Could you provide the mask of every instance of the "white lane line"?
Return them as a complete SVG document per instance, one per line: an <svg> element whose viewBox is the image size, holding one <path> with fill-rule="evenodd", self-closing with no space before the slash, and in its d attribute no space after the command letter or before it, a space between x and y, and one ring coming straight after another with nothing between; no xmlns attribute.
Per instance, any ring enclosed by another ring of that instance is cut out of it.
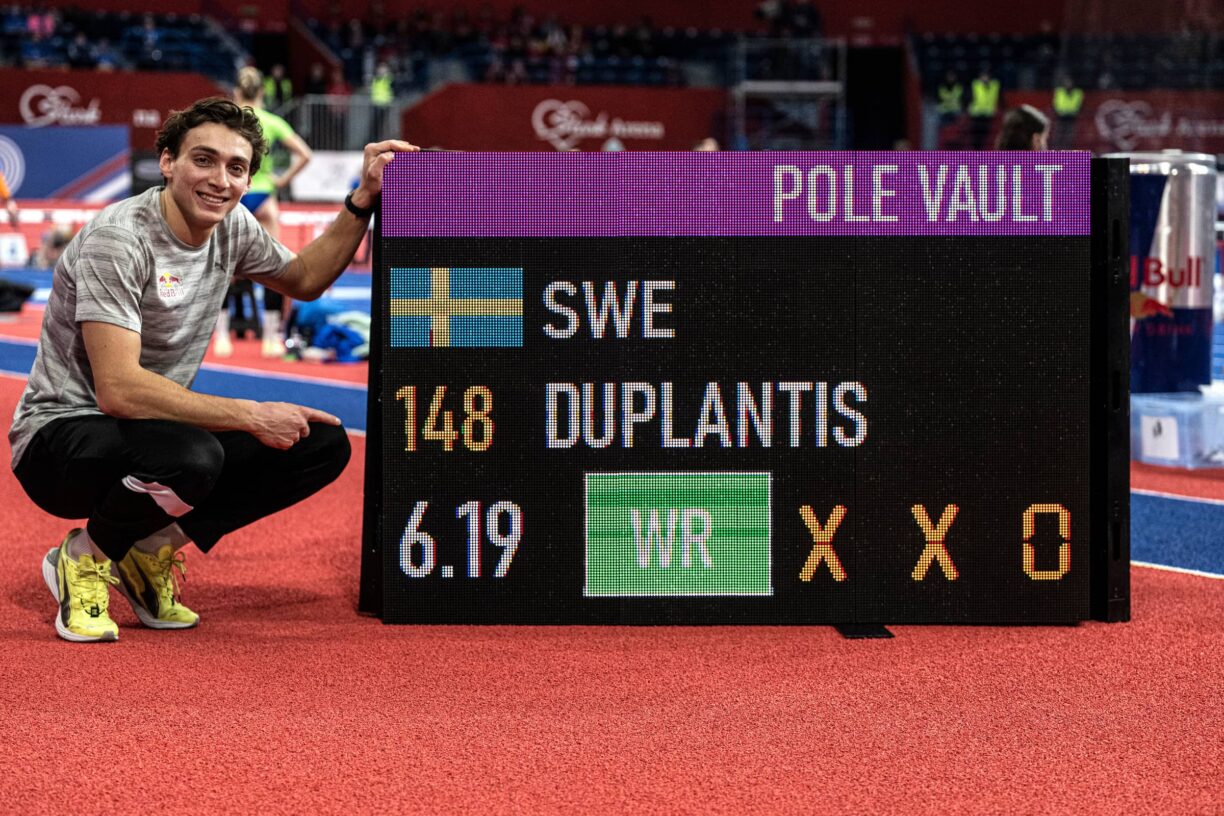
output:
<svg viewBox="0 0 1224 816"><path fill-rule="evenodd" d="M364 384L333 380L321 377L273 371L255 368L248 368L232 365L213 363L209 362L202 365L203 369L263 378L264 377L286 381L295 381L355 390L366 391L368 387Z"/></svg>
<svg viewBox="0 0 1224 816"><path fill-rule="evenodd" d="M372 289L369 287L345 286L334 286L326 292L326 296L338 300L371 301Z"/></svg>
<svg viewBox="0 0 1224 816"><path fill-rule="evenodd" d="M1146 489L1132 488L1131 492L1135 494L1203 504L1208 504L1220 506L1224 506L1224 500L1184 495Z"/></svg>
<svg viewBox="0 0 1224 816"><path fill-rule="evenodd" d="M1190 575L1218 580L1224 580L1224 574L1220 574L1186 568L1176 567L1146 562L1136 561L1132 561L1132 566L1148 568Z"/></svg>

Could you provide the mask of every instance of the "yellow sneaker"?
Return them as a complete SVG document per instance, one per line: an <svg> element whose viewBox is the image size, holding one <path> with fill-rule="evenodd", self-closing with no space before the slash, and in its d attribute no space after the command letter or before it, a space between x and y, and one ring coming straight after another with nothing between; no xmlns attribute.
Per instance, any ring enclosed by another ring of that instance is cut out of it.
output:
<svg viewBox="0 0 1224 816"><path fill-rule="evenodd" d="M185 577L185 558L182 553L176 553L170 545L165 545L154 555L142 552L133 546L119 563L120 591L126 597L143 625L157 629L170 629L191 628L198 624L200 616L179 602L179 581L173 570Z"/></svg>
<svg viewBox="0 0 1224 816"><path fill-rule="evenodd" d="M75 561L69 557L67 544L79 530L72 530L60 545L51 549L43 560L42 571L45 582L60 606L56 619L56 631L62 639L75 642L118 641L118 626L108 615L109 599L108 585L120 583L110 572L111 564L109 560L97 562L92 555L83 555Z"/></svg>

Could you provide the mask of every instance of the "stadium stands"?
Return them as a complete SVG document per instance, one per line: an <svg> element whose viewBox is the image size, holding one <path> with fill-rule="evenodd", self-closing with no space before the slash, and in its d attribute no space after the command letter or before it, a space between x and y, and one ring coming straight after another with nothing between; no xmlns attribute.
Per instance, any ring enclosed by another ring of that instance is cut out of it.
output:
<svg viewBox="0 0 1224 816"><path fill-rule="evenodd" d="M428 84L430 62L453 61L462 65L467 81L490 81L516 83L615 84L670 86L690 84L681 63L704 65L706 73L722 78L727 62L727 53L739 37L716 30L658 28L645 19L632 26L623 24L586 26L570 24L554 16L539 18L519 13L501 21L486 16L475 20L461 10L448 15L421 12L389 26L354 20L345 25L308 20L312 32L343 61L349 83L361 84L376 61L386 60L397 73L397 87L424 89Z"/></svg>
<svg viewBox="0 0 1224 816"><path fill-rule="evenodd" d="M65 9L44 10L11 5L0 12L0 65L26 68L131 69L147 71L193 71L224 81L231 81L236 66L246 63L247 56L235 40L213 21L203 16L189 16L100 12Z"/></svg>
<svg viewBox="0 0 1224 816"><path fill-rule="evenodd" d="M464 2L426 6L402 0L301 0L260 5L184 0L162 4L178 13L141 13L155 4L133 0L131 12L112 11L125 3L95 0L82 10L23 5L0 8L0 67L198 72L228 85L240 64L287 65L297 98L276 107L323 148L353 148L367 137L372 114L369 85L378 65L387 64L392 79L390 120L449 82L535 86L632 86L646 88L721 88L728 92L728 121L738 121L737 132L718 134L732 147L966 146L972 140L935 138L931 116L938 83L951 73L965 88L984 66L1000 81L1004 106L1026 101L1043 106L1063 75L1086 93L1087 115L1107 92L1215 93L1224 74L1224 37L1193 5L1153 9L1137 0L1125 0L1115 13L1100 0L1072 8L1051 0L989 14L943 0L912 6L899 0L873 0L854 11L809 0L764 0L750 4L710 0L704 27L697 12L627 0L610 9L593 2L556 3ZM1169 111L1193 113L1189 131L1214 130L1210 99L1196 97L1167 102ZM763 103L769 117L800 125L801 135L774 142L785 128L770 126L760 140L743 137ZM902 47L914 58L902 69L889 64ZM808 139L811 121L827 138Z"/></svg>
<svg viewBox="0 0 1224 816"><path fill-rule="evenodd" d="M1061 36L1053 33L1030 35L923 34L912 38L926 95L934 95L935 87L948 69L966 80L986 63L1006 90L1052 89L1062 72L1070 75L1086 88L1139 90L1154 89L1179 90L1211 90L1213 78L1224 76L1224 41L1218 37L1187 32L1171 34L1076 34Z"/></svg>

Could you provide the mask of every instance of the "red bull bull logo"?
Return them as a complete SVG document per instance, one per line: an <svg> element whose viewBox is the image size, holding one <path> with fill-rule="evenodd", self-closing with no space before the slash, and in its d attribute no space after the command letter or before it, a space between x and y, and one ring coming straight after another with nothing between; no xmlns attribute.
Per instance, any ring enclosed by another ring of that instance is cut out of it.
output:
<svg viewBox="0 0 1224 816"><path fill-rule="evenodd" d="M1185 259L1186 263L1180 266L1166 265L1161 258L1132 255L1130 266L1130 284L1132 290L1142 287L1158 287L1166 284L1172 289L1198 287L1203 285L1204 258L1191 256Z"/></svg>

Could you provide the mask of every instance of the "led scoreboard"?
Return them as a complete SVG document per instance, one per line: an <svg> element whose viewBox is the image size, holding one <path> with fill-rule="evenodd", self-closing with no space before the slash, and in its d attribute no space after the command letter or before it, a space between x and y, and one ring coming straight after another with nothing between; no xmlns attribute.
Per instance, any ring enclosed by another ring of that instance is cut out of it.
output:
<svg viewBox="0 0 1224 816"><path fill-rule="evenodd" d="M377 224L361 607L395 623L646 624L1064 623L1129 618L1127 394L1126 165L1077 153L741 153L477 154L425 153L398 156L387 169Z"/></svg>

